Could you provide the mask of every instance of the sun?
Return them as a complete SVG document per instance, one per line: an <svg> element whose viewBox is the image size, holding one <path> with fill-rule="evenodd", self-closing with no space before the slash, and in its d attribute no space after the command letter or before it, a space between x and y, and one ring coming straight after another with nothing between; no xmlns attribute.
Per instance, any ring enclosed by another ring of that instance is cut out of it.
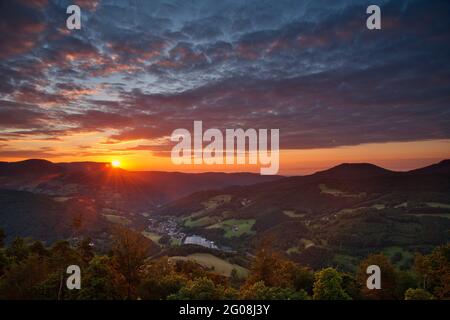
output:
<svg viewBox="0 0 450 320"><path fill-rule="evenodd" d="M120 167L121 163L119 160L112 160L111 163L112 167L116 168Z"/></svg>

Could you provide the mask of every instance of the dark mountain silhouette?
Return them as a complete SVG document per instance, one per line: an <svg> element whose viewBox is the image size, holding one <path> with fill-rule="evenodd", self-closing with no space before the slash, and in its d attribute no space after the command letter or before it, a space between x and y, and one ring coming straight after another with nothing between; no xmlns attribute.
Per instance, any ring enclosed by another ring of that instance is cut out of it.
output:
<svg viewBox="0 0 450 320"><path fill-rule="evenodd" d="M238 212L245 211L248 215L270 213L274 210L278 212L284 209L321 213L332 212L345 207L356 205L362 202L369 203L378 199L382 194L384 198L394 197L394 203L398 193L405 197L413 197L419 193L429 193L431 198L450 190L450 178L444 175L426 174L422 171L398 172L392 171L370 164L342 164L327 170L306 176L290 177L283 178L273 181L246 186L236 187L213 191L196 193L165 206L162 211L178 212L185 214L194 209L202 209L200 204L207 196L230 193L236 195L236 199L247 198L252 201L252 205L239 208Z"/></svg>
<svg viewBox="0 0 450 320"><path fill-rule="evenodd" d="M0 176L7 176L9 177L19 175L41 175L57 173L61 172L61 168L49 161L40 159L30 159L26 160L17 162L0 162Z"/></svg>
<svg viewBox="0 0 450 320"><path fill-rule="evenodd" d="M0 227L5 229L9 241L16 236L29 236L46 241L50 241L71 236L73 219L82 217L83 233L92 234L104 229L107 216L118 216L131 223L142 223L146 221L140 213L150 213L160 205L200 190L218 189L233 185L247 185L259 182L279 179L279 176L263 176L251 173L205 173L195 174L151 171L145 172L134 172L112 167L109 163L86 162L56 163L39 159L32 159L18 162L0 162Z"/></svg>
<svg viewBox="0 0 450 320"><path fill-rule="evenodd" d="M415 174L438 174L449 175L450 173L450 159L447 159L435 164L422 168L410 171L408 172Z"/></svg>
<svg viewBox="0 0 450 320"><path fill-rule="evenodd" d="M262 176L250 173L210 173L192 174L173 172L134 172L112 167L109 163L86 162L56 163L39 159L32 159L18 162L0 162L0 227L4 228L10 241L16 236L29 236L46 241L52 241L70 236L74 230L72 225L75 218L82 218L82 231L89 234L105 229L107 222L104 218L104 214L113 214L133 221L142 217L136 214L140 212L150 212L162 204L197 191L224 187L232 185L245 185L277 179L277 176Z"/></svg>
<svg viewBox="0 0 450 320"><path fill-rule="evenodd" d="M247 185L259 182L277 180L280 176L263 176L251 173L206 173L194 174L174 172L160 172L156 171L136 172L111 167L109 163L84 162L62 163L53 163L45 160L34 159L17 162L0 162L0 188L15 190L20 190L43 194L64 196L79 195L86 195L106 198L112 194L117 194L122 198L120 202L126 206L141 206L146 210L150 206L156 206L197 191L221 188L233 185Z"/></svg>
<svg viewBox="0 0 450 320"><path fill-rule="evenodd" d="M313 175L322 177L331 178L342 179L355 177L358 178L366 178L384 175L390 174L394 173L394 172L369 163L343 163L332 168L322 171L316 173Z"/></svg>

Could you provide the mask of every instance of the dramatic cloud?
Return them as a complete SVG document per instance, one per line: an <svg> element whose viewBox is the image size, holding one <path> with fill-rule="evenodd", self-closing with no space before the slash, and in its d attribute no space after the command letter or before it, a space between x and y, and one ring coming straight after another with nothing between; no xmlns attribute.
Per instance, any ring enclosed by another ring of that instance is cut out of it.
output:
<svg viewBox="0 0 450 320"><path fill-rule="evenodd" d="M382 7L382 31L369 31L365 26L366 8L372 1L205 1L201 0L187 1L74 1L82 8L82 30L65 30L65 9L70 1L36 1L2 2L0 6L0 77L0 129L5 140L14 135L52 139L83 132L108 132L107 144L144 139L164 141L175 128L191 128L193 120L202 120L206 127L230 128L234 127L281 128L281 148L313 148L352 145L374 142L450 139L450 2L442 0L375 1ZM165 154L171 145L163 144L140 144L121 151L148 150Z"/></svg>
<svg viewBox="0 0 450 320"><path fill-rule="evenodd" d="M27 149L19 150L2 150L2 148L0 148L0 156L3 157L7 157L28 158L51 158L57 156L65 156L69 154L61 153L50 152L46 150L31 150Z"/></svg>
<svg viewBox="0 0 450 320"><path fill-rule="evenodd" d="M0 100L0 128L18 128L37 127L41 126L44 121L48 120L46 113L38 107L29 105L24 105L9 101Z"/></svg>
<svg viewBox="0 0 450 320"><path fill-rule="evenodd" d="M31 50L37 45L40 36L44 31L46 27L46 24L44 20L44 15L40 12L25 4L19 2L7 1L2 1L0 4L0 43L2 44L0 48L0 59L10 57L14 55L25 53ZM34 1L31 5L35 3Z"/></svg>

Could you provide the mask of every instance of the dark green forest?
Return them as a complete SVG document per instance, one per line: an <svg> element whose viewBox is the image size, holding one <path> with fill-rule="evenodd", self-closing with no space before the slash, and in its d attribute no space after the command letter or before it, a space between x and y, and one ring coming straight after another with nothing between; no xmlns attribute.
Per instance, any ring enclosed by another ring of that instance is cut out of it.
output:
<svg viewBox="0 0 450 320"><path fill-rule="evenodd" d="M363 299L404 300L450 299L450 244L437 247L429 254L416 253L412 268L399 270L385 254L373 254L360 261L356 273L341 272L331 267L314 270L291 261L272 248L269 240L261 241L258 249L252 259L248 276L243 280L233 271L230 277L221 276L192 261L174 261L165 256L152 256L155 249L153 243L146 241L137 233L125 228L118 227L114 232L114 239L109 251L101 254L96 252L90 244L91 240L87 237L74 246L65 240L58 241L47 247L42 242L18 237L8 245L4 244L5 233L0 230L0 299L7 300L23 299L54 300L148 300L247 299L266 300L270 299L285 300L359 300ZM375 264L382 270L382 290L369 290L366 286L366 267ZM78 265L81 269L81 289L68 290L66 286L67 275L66 268L70 265Z"/></svg>

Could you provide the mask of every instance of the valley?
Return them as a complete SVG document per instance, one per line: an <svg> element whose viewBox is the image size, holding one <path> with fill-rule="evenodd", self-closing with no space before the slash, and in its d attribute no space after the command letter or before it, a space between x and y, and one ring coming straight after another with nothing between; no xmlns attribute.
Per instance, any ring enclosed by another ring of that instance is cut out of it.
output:
<svg viewBox="0 0 450 320"><path fill-rule="evenodd" d="M354 270L357 260L372 252L386 252L401 269L412 265L412 252L427 252L435 246L448 243L450 226L450 160L429 167L407 172L394 172L368 164L345 164L307 176L289 177L271 177L248 174L223 174L135 173L94 163L72 164L53 164L38 159L22 163L0 164L0 227L5 230L7 243L17 236L35 238L49 244L58 239L76 240L87 236L91 238L96 249L106 252L111 241L111 231L115 224L136 230L159 248L158 256L186 257L207 265L202 255L207 254L245 269L260 242L266 239L289 259L312 268L330 265L343 270Z"/></svg>

